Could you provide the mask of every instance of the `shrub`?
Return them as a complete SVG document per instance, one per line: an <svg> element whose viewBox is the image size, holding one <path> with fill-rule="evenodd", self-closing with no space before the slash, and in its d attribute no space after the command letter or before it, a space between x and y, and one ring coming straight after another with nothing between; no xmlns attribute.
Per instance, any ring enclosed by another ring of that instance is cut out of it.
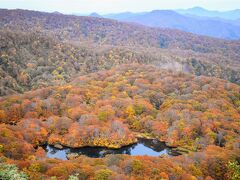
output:
<svg viewBox="0 0 240 180"><path fill-rule="evenodd" d="M143 128L141 123L138 119L134 119L132 123L131 128L137 130L137 131L141 131Z"/></svg>
<svg viewBox="0 0 240 180"><path fill-rule="evenodd" d="M144 110L144 106L137 104L134 105L134 110L136 114L137 115L141 115L142 114Z"/></svg>
<svg viewBox="0 0 240 180"><path fill-rule="evenodd" d="M78 180L79 178L78 179L78 174L74 175L70 175L68 179L69 180Z"/></svg>
<svg viewBox="0 0 240 180"><path fill-rule="evenodd" d="M107 121L108 115L109 114L105 111L102 111L98 113L98 117L100 121Z"/></svg>
<svg viewBox="0 0 240 180"><path fill-rule="evenodd" d="M106 180L112 175L112 171L108 169L103 169L99 170L95 173L94 180Z"/></svg>
<svg viewBox="0 0 240 180"><path fill-rule="evenodd" d="M143 164L138 160L133 160L132 165L132 170L134 174L141 174L141 173L143 169Z"/></svg>
<svg viewBox="0 0 240 180"><path fill-rule="evenodd" d="M1 154L4 150L4 146L0 144L0 152Z"/></svg>
<svg viewBox="0 0 240 180"><path fill-rule="evenodd" d="M240 165L236 162L238 161L233 161L235 162L229 162L228 167L228 168L230 172L230 179L235 180L239 180L240 178Z"/></svg>
<svg viewBox="0 0 240 180"><path fill-rule="evenodd" d="M27 180L28 178L28 176L24 173L19 171L16 165L2 164L4 163L0 164L0 179L9 180Z"/></svg>
<svg viewBox="0 0 240 180"><path fill-rule="evenodd" d="M100 111L99 109L98 117L100 121L106 121L111 120L114 116L115 112L114 111L110 105L105 106L101 107Z"/></svg>
<svg viewBox="0 0 240 180"><path fill-rule="evenodd" d="M46 171L46 167L42 166L44 165L40 163L34 163L30 165L28 169L32 172L45 172Z"/></svg>

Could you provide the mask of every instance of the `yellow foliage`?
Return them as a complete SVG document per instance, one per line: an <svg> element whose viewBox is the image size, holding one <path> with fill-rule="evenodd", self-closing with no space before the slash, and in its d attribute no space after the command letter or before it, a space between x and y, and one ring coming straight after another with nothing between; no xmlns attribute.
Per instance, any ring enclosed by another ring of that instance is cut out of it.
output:
<svg viewBox="0 0 240 180"><path fill-rule="evenodd" d="M134 106L128 106L125 111L126 115L127 113L128 118L133 118L131 117L135 116L135 111L133 107Z"/></svg>
<svg viewBox="0 0 240 180"><path fill-rule="evenodd" d="M198 168L192 164L190 164L189 167L190 170L194 176L202 176L202 174L201 169Z"/></svg>
<svg viewBox="0 0 240 180"><path fill-rule="evenodd" d="M1 154L4 150L4 147L1 143L0 145L0 152Z"/></svg>

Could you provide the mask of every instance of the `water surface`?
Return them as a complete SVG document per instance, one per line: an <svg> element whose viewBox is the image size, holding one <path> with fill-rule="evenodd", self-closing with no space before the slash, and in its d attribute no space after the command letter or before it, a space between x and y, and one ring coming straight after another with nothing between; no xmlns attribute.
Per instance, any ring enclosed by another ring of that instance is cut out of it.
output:
<svg viewBox="0 0 240 180"><path fill-rule="evenodd" d="M101 158L107 155L108 154L126 154L134 156L140 155L157 156L163 155L167 155L171 154L171 149L169 148L163 143L156 140L142 139L138 139L138 143L127 146L117 149L112 149L100 147L93 147L73 148L66 147L63 149L58 149L54 147L49 145L45 146L45 149L49 158L56 158L64 160L68 159L67 158L67 154L72 153L76 153L79 155L85 155L89 157L97 158Z"/></svg>

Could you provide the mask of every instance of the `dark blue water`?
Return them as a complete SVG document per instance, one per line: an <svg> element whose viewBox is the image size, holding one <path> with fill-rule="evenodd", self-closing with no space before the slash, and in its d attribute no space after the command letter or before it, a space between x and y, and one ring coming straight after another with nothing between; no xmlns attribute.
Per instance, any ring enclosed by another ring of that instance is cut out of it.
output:
<svg viewBox="0 0 240 180"><path fill-rule="evenodd" d="M101 158L107 155L108 154L126 154L134 156L141 155L155 156L166 155L170 155L171 153L171 149L169 148L163 143L156 140L140 139L139 139L138 143L120 148L118 149L111 149L99 147L93 147L73 148L67 148L61 149L61 150L49 145L46 146L45 149L49 158L56 158L64 160L67 160L67 154L72 153L76 153L79 155L84 155L90 157L97 158Z"/></svg>

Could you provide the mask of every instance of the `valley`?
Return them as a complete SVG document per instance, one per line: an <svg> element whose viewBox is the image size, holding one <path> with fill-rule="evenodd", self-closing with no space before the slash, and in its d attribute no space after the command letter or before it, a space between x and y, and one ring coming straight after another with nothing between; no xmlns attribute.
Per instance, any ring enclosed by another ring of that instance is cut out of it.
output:
<svg viewBox="0 0 240 180"><path fill-rule="evenodd" d="M215 38L193 34L179 30L150 27L103 18L96 15L87 17L18 9L12 10L0 9L0 179L19 180L34 179L107 180L163 179L168 180L235 180L239 177L240 141L240 41Z"/></svg>

